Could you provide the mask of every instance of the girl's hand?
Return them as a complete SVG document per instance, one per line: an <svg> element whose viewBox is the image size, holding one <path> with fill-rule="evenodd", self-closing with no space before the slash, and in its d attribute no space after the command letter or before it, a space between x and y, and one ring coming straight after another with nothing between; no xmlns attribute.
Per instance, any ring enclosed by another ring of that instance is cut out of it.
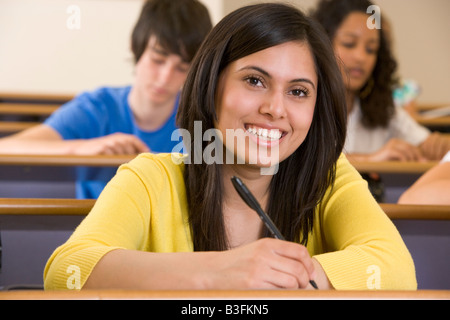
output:
<svg viewBox="0 0 450 320"><path fill-rule="evenodd" d="M382 148L370 156L370 161L389 161L393 160L402 161L426 161L426 158L422 154L419 148L412 145L404 141L399 139L393 138L386 143Z"/></svg>
<svg viewBox="0 0 450 320"><path fill-rule="evenodd" d="M269 238L265 238L244 246L235 249L217 253L211 262L215 265L208 269L212 274L209 275L212 282L207 286L224 289L235 289L239 288L244 289L261 289L286 288L291 289L308 288L312 288L308 281L315 279L315 270L313 262L307 250L304 246L295 243Z"/></svg>
<svg viewBox="0 0 450 320"><path fill-rule="evenodd" d="M441 160L450 149L450 138L443 135L435 132L430 135L421 145L420 148L424 155L430 160L434 160L438 161Z"/></svg>

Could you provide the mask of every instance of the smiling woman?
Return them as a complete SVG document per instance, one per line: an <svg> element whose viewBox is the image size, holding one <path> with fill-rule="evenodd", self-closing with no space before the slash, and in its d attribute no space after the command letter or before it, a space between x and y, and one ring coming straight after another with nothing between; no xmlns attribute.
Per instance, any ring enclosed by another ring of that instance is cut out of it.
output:
<svg viewBox="0 0 450 320"><path fill-rule="evenodd" d="M201 145L193 150L201 154L199 162L183 163L181 154L144 154L119 169L98 200L90 213L67 242L53 253L45 269L45 287L63 289L66 284L68 266L79 266L82 288L201 289L265 289L270 288L311 289L314 281L320 289L366 289L372 275L367 273L368 268L376 269L381 289L413 289L417 286L411 257L395 227L374 200L361 177L341 153L345 139L346 115L344 88L331 45L319 26L294 7L282 4L265 3L241 8L228 15L209 33L192 62L181 97L177 121L181 129L188 133L186 145L195 145L197 137L202 137ZM272 238L261 219L241 198L234 188L231 179L234 175L242 180L269 216L286 240ZM220 149L244 161L230 163L206 162L201 153L218 144L212 139L203 139L210 132L220 132ZM261 147L268 150L279 149L278 170L274 175L263 175L260 169L268 166L256 151ZM228 131L240 133L246 142L240 146L231 144L239 135L227 136Z"/></svg>

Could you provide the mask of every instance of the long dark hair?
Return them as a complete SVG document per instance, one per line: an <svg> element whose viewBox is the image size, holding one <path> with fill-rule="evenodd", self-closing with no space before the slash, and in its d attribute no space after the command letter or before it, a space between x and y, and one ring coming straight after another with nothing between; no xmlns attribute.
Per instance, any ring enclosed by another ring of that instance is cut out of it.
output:
<svg viewBox="0 0 450 320"><path fill-rule="evenodd" d="M267 48L291 41L300 41L308 44L313 54L318 77L318 89L317 100L311 128L304 142L290 157L280 163L278 173L271 179L269 201L266 210L288 240L306 244L312 228L316 205L320 202L328 187L333 184L335 176L335 164L342 151L346 130L346 118L345 93L341 75L335 59L330 41L319 25L294 7L283 4L264 3L241 8L226 16L212 31L205 40L193 61L181 96L177 122L180 127L188 130L191 135L190 146L194 145L194 123L200 120L202 124L202 134L209 129L214 128L214 122L217 118L215 102L217 82L221 73L231 62ZM220 164L185 164L185 182L195 251L218 250L225 250L228 246L222 213L223 182ZM203 142L203 150L210 142ZM267 232L261 236L268 236Z"/></svg>
<svg viewBox="0 0 450 320"><path fill-rule="evenodd" d="M361 90L360 98L363 124L371 129L379 126L386 127L395 112L395 108L392 91L397 82L395 75L397 67L397 63L392 54L389 41L381 28L380 33L380 46L378 51L376 64L371 77ZM367 0L321 0L312 15L325 29L331 40L334 39L337 30L348 15L354 12L361 12L365 14L369 6L374 4Z"/></svg>

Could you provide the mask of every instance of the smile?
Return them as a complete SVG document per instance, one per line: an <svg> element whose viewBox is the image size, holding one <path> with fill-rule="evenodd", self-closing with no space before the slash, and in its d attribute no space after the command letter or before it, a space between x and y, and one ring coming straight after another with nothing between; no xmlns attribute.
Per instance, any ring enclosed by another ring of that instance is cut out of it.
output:
<svg viewBox="0 0 450 320"><path fill-rule="evenodd" d="M248 126L246 129L247 132L259 138L270 141L274 141L279 140L283 136L282 132L278 129L269 129L251 126Z"/></svg>

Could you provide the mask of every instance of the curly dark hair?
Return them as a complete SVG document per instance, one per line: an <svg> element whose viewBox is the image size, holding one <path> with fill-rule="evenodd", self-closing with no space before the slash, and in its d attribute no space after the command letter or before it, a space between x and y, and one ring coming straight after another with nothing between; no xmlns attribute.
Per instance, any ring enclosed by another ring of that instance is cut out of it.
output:
<svg viewBox="0 0 450 320"><path fill-rule="evenodd" d="M376 64L371 77L360 91L361 113L362 111L362 124L370 128L381 127L386 127L395 112L395 107L393 99L393 89L398 82L395 76L397 66L397 62L393 56L388 38L381 29L380 32L380 46L378 51ZM362 12L366 14L369 6L374 4L367 0L321 0L318 4L317 8L310 15L321 24L332 41L337 30L348 15L354 12Z"/></svg>

